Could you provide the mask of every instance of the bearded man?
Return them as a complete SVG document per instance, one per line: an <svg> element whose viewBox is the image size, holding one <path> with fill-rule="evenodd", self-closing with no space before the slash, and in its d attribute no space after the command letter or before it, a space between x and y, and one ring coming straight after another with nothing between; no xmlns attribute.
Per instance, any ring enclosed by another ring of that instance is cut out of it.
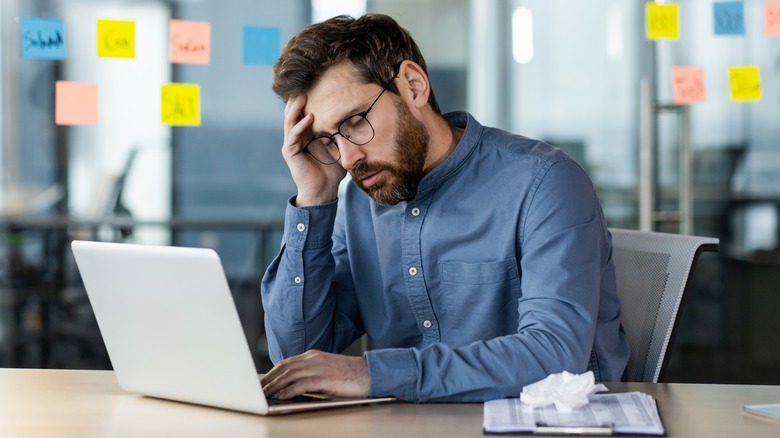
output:
<svg viewBox="0 0 780 438"><path fill-rule="evenodd" d="M287 205L282 249L263 277L262 294L269 351L275 365L261 381L267 395L284 399L312 391L341 396L394 396L402 400L465 402L517 396L524 386L563 370L578 374L591 369L599 381L620 381L629 356L629 346L620 324L621 309L616 289L610 237L594 187L583 169L558 149L545 143L480 125L468 112L441 113L427 75L426 63L411 35L387 15L371 14L356 18L341 16L308 27L289 41L274 68L274 91L286 102L282 154L298 189ZM360 357L339 354L365 333L371 348ZM348 172L351 178L339 200L339 184Z"/></svg>

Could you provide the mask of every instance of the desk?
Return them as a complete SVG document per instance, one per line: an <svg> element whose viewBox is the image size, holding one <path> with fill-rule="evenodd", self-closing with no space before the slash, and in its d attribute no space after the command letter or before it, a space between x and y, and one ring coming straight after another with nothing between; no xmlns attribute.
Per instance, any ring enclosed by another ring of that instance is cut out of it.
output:
<svg viewBox="0 0 780 438"><path fill-rule="evenodd" d="M136 396L121 391L111 371L0 369L0 436L5 437L179 437L217 436L238 437L410 437L482 437L482 404L431 404L423 405L397 403L365 407L345 408L272 417L265 417ZM780 423L742 413L742 404L780 402L780 386L622 383L607 383L612 391L643 391L657 398L668 437L780 437Z"/></svg>

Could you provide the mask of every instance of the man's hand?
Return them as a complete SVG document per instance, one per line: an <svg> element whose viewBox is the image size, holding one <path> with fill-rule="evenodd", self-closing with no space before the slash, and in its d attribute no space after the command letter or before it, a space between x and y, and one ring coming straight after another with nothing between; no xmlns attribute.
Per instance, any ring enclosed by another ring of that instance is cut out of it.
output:
<svg viewBox="0 0 780 438"><path fill-rule="evenodd" d="M315 350L311 350L299 355L281 361L262 378L261 382L264 391L267 396L275 395L278 399L288 399L304 393L321 393L341 397L368 397L370 388L369 376L367 363L364 358L327 353Z"/></svg>
<svg viewBox="0 0 780 438"><path fill-rule="evenodd" d="M303 116L302 112L306 102L306 95L301 95L289 99L285 109L284 130L285 136L282 148L282 155L289 168L298 190L295 204L299 207L322 204L333 201L337 198L339 182L345 177L346 172L338 163L330 165L323 165L304 152L303 149L311 137L311 126L314 120L313 114Z"/></svg>

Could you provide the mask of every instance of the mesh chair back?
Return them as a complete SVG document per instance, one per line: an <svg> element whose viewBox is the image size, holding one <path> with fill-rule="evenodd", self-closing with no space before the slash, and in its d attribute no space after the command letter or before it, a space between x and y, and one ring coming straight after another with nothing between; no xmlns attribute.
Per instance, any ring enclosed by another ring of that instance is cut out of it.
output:
<svg viewBox="0 0 780 438"><path fill-rule="evenodd" d="M658 382L667 363L670 345L676 329L676 321L691 274L700 253L704 251L717 251L719 240L713 238L617 229L610 229L612 234L613 256L616 272L618 294L622 304L622 324L632 350L626 372L626 381L649 382Z"/></svg>

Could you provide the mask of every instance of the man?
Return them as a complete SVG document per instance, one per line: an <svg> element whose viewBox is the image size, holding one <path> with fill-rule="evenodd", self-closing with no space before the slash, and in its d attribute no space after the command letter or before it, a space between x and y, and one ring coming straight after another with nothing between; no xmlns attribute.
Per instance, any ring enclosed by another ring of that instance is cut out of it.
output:
<svg viewBox="0 0 780 438"><path fill-rule="evenodd" d="M461 111L442 116L431 89L424 60L411 36L387 15L368 15L355 19L342 16L308 27L288 43L274 69L274 91L286 102L282 153L299 191L287 207L282 250L263 278L262 292L270 354L276 365L261 381L267 394L284 399L306 392L322 392L340 396L394 396L407 401L477 401L518 395L523 386L563 370L578 373L593 370L598 381L619 381L628 359L628 345L620 325L620 304L616 294L609 233L594 190L586 173L562 152L546 144L480 125L472 116ZM372 348L362 357L336 355L365 333ZM346 171L352 176L342 199L336 200Z"/></svg>

